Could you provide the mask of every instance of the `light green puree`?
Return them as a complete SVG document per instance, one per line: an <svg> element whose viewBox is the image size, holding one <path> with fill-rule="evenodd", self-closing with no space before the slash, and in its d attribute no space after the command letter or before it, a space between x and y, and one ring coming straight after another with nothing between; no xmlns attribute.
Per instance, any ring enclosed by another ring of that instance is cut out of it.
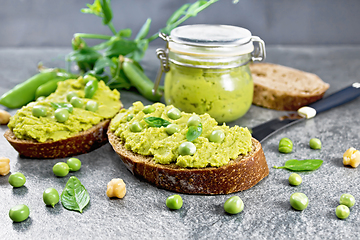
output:
<svg viewBox="0 0 360 240"><path fill-rule="evenodd" d="M34 139L41 143L50 140L55 141L68 138L80 132L88 129L105 119L109 119L115 116L121 107L120 96L119 92L116 90L110 90L103 81L99 82L98 87L92 99L83 98L85 97L84 89L86 82L81 76L79 79L72 79L61 82L58 83L58 87L56 91L43 100L32 102L18 110L16 114L11 119L8 126L14 133L17 138L22 139ZM76 92L83 101L84 105L82 108L73 108L73 112L69 114L69 118L63 123L58 122L54 116L55 109L52 107L51 103L68 103L66 96L71 91ZM47 117L36 117L32 115L32 108L37 105L41 105L47 108ZM85 110L85 104L91 100L98 102L98 109L94 112Z"/></svg>
<svg viewBox="0 0 360 240"><path fill-rule="evenodd" d="M178 150L181 143L187 142L186 135L188 129L187 122L191 115L196 115L181 112L181 117L176 120L172 120L167 116L167 112L174 107L158 103L153 104L156 110L152 113L146 114L142 111L145 108L141 102L135 102L128 110L122 109L116 117L112 121L110 125L110 130L123 141L127 149L142 155L152 155L154 159L155 163L164 164L176 163L179 166L193 168L203 168L208 166L219 167L227 164L231 159L235 159L241 154L246 155L252 148L251 134L247 128L236 126L230 128L224 124L220 127L215 119L211 118L209 114L199 115L201 119L201 123L203 128L202 134L192 142L196 147L196 151L194 155L179 155ZM167 134L165 127L150 127L143 119L149 117L159 117L179 126L181 130L171 135ZM213 130L221 129L225 133L225 137L223 141L219 143L211 142L208 139ZM143 127L142 132L132 132L128 127L135 121L140 122ZM132 114L135 116L129 122L126 117Z"/></svg>

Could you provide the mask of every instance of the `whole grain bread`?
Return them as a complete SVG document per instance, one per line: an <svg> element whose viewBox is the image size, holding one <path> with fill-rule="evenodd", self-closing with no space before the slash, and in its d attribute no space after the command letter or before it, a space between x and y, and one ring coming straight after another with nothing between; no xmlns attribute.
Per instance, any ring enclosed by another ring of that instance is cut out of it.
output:
<svg viewBox="0 0 360 240"><path fill-rule="evenodd" d="M175 164L170 164L164 165L155 163L152 156L144 156L133 152L126 149L121 140L108 129L108 135L109 141L115 151L120 157L126 166L134 175L143 179L155 185L155 186L176 192L192 194L227 194L248 189L252 187L269 174L268 166L261 145L256 139L252 138L252 151L244 156L240 155L237 159L231 161L226 165L221 167L191 168L184 168L180 167Z"/></svg>
<svg viewBox="0 0 360 240"><path fill-rule="evenodd" d="M300 107L305 106L322 98L324 94L329 87L329 85L321 80L317 75L292 68L280 65L268 63L258 63L249 65L251 70L254 83L254 89L253 104L271 109L291 111L297 111Z"/></svg>
<svg viewBox="0 0 360 240"><path fill-rule="evenodd" d="M42 143L35 140L26 140L18 139L10 129L5 132L4 136L13 147L18 151L20 156L31 158L62 158L72 156L89 152L101 146L107 142L107 131L110 120L104 120L100 122L100 123L85 131L83 131L69 138L56 141L46 141Z"/></svg>

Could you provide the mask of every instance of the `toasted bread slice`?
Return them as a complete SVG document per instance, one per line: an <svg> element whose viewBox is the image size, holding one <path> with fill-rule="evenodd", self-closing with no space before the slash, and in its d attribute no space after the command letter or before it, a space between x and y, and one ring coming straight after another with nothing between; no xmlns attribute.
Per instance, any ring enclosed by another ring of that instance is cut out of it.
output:
<svg viewBox="0 0 360 240"><path fill-rule="evenodd" d="M26 140L18 139L10 129L5 132L4 136L13 147L19 152L20 156L31 158L62 158L72 156L89 152L101 146L107 142L107 134L106 134L110 120L104 120L99 123L91 128L85 131L83 131L69 138L56 141L47 141L42 143L35 140Z"/></svg>
<svg viewBox="0 0 360 240"><path fill-rule="evenodd" d="M183 168L173 164L164 165L155 163L152 156L144 156L133 152L126 149L121 140L108 129L108 135L109 141L115 151L120 157L126 166L134 175L142 178L158 187L177 192L192 194L227 194L248 189L252 187L269 174L269 169L261 145L256 139L252 138L252 151L245 156L240 156L236 159L230 161L227 165L220 167L192 168Z"/></svg>
<svg viewBox="0 0 360 240"><path fill-rule="evenodd" d="M253 104L272 109L290 111L297 111L300 107L305 106L322 98L324 94L329 87L329 85L321 80L317 75L292 68L270 63L258 63L249 65L251 70L254 83L254 89Z"/></svg>

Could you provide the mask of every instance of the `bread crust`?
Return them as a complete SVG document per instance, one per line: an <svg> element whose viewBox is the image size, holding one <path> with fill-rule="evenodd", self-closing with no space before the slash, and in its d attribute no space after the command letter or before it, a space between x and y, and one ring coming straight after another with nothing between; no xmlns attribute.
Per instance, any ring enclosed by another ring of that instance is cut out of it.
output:
<svg viewBox="0 0 360 240"><path fill-rule="evenodd" d="M300 107L305 106L322 98L329 86L329 85L321 80L317 75L292 68L270 63L258 63L249 65L251 70L254 83L254 89L253 104L271 109L289 111L297 111Z"/></svg>
<svg viewBox="0 0 360 240"><path fill-rule="evenodd" d="M35 140L26 140L18 139L10 129L5 132L4 136L8 141L12 145L16 151L18 151L20 156L24 157L33 158L62 158L81 154L89 152L101 146L107 142L107 134L106 134L110 120L105 120L87 130L79 133L69 138L56 141L47 141L42 143Z"/></svg>
<svg viewBox="0 0 360 240"><path fill-rule="evenodd" d="M248 189L252 187L269 174L268 166L261 145L256 139L252 138L253 147L252 151L245 156L240 156L236 159L231 161L226 165L221 167L191 168L183 168L173 164L166 165L160 164L156 164L153 160L152 156L144 156L127 150L119 137L108 129L108 138L110 143L115 151L119 156L129 170L136 176L142 178L158 187L180 193L195 194L228 194Z"/></svg>

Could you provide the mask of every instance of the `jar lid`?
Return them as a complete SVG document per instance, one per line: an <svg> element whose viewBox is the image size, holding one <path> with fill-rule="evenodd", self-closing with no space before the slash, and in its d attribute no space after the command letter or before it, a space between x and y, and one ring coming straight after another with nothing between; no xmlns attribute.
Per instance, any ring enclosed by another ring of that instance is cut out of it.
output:
<svg viewBox="0 0 360 240"><path fill-rule="evenodd" d="M191 55L214 56L237 56L253 52L254 48L251 32L247 29L235 26L223 25L216 25L199 24L195 25L187 25L175 28L171 32L169 38L169 50L175 52L183 54Z"/></svg>

